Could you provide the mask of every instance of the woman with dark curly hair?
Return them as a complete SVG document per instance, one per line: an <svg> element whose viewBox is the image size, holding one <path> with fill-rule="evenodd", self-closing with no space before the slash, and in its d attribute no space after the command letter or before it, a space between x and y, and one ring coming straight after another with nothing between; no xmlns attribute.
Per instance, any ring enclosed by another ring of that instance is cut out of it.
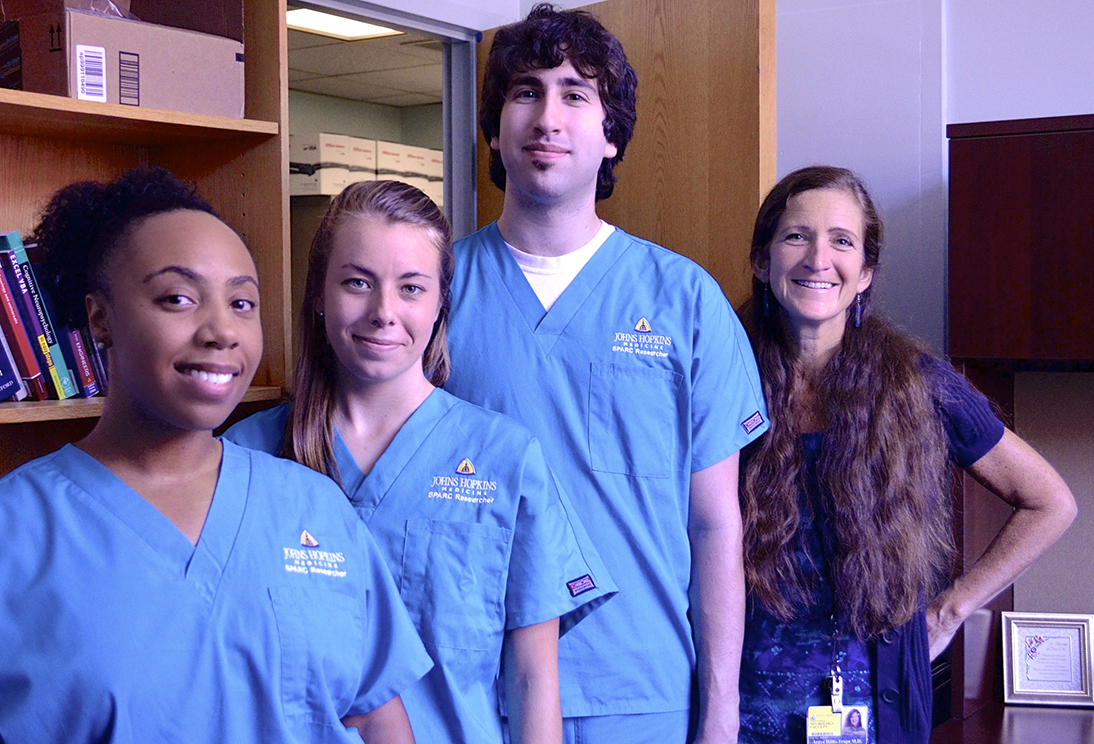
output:
<svg viewBox="0 0 1094 744"><path fill-rule="evenodd" d="M965 618L1005 588L1062 534L1075 516L1074 498L1051 466L996 418L989 403L946 363L872 313L872 288L881 250L882 224L862 181L848 170L815 166L790 173L777 184L760 207L752 239L753 296L743 314L760 369L772 428L742 455L742 489L749 610L741 669L741 742L805 742L807 709L834 705L841 696L843 705L868 706L869 742L927 742L930 731L931 691L929 661L945 648ZM950 463L963 468L1015 509L987 552L962 575L951 580Z"/></svg>
<svg viewBox="0 0 1094 744"><path fill-rule="evenodd" d="M42 280L55 296L59 317L70 326L89 324L95 342L106 349L111 385L99 420L88 436L0 478L0 530L6 545L0 568L0 740L12 742L345 742L349 726L375 742L413 741L398 693L423 675L431 665L372 539L332 482L302 466L233 445L212 436L244 395L263 353L257 271L246 245L192 188L161 169L136 169L109 184L77 183L55 194L34 234L46 255Z"/></svg>

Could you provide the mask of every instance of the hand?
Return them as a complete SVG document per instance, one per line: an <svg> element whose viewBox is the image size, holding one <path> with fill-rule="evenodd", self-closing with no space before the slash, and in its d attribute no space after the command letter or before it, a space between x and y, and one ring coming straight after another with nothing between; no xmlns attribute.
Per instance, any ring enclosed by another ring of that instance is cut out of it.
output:
<svg viewBox="0 0 1094 744"><path fill-rule="evenodd" d="M947 591L938 596L927 609L926 615L929 645L929 654L931 662L938 657L950 644L954 636L964 620L952 612L945 611Z"/></svg>

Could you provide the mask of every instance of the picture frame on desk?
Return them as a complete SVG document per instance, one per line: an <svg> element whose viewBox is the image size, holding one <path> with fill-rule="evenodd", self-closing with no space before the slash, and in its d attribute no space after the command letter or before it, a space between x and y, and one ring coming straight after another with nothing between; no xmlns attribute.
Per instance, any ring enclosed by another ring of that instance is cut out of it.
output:
<svg viewBox="0 0 1094 744"><path fill-rule="evenodd" d="M1009 704L1079 707L1094 707L1094 670L1092 666L1092 632L1094 628L1094 615L1048 613L1002 612L1003 630L1002 634L1004 685L1004 703Z"/></svg>

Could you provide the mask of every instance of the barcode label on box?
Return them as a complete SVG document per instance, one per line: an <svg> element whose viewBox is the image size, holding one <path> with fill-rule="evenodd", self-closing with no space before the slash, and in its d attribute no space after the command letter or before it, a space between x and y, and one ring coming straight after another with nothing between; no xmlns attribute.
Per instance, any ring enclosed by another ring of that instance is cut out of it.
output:
<svg viewBox="0 0 1094 744"><path fill-rule="evenodd" d="M85 45L76 45L77 98L81 100L88 100L106 102L107 98L105 70L105 48Z"/></svg>
<svg viewBox="0 0 1094 744"><path fill-rule="evenodd" d="M121 51L119 55L119 81L118 85L119 103L125 105L140 106L140 59L139 54Z"/></svg>

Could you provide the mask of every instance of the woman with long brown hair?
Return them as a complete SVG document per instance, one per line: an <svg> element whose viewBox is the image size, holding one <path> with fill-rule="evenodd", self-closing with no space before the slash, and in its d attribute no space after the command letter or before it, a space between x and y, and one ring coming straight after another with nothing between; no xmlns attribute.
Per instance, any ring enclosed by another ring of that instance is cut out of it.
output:
<svg viewBox="0 0 1094 744"><path fill-rule="evenodd" d="M1005 588L1063 533L1076 514L1073 496L1049 464L996 418L989 403L946 363L872 313L872 291L882 243L882 222L860 178L843 168L809 167L785 176L760 207L752 239L753 296L743 313L758 363L771 419L771 431L743 452L742 486L749 607L741 679L741 742L805 742L807 717L817 726L845 705L864 706L869 742L927 742L930 731L931 690L929 660L944 650L965 618ZM1015 509L987 552L962 575L950 580L953 553L950 520L950 463L958 464Z"/></svg>

